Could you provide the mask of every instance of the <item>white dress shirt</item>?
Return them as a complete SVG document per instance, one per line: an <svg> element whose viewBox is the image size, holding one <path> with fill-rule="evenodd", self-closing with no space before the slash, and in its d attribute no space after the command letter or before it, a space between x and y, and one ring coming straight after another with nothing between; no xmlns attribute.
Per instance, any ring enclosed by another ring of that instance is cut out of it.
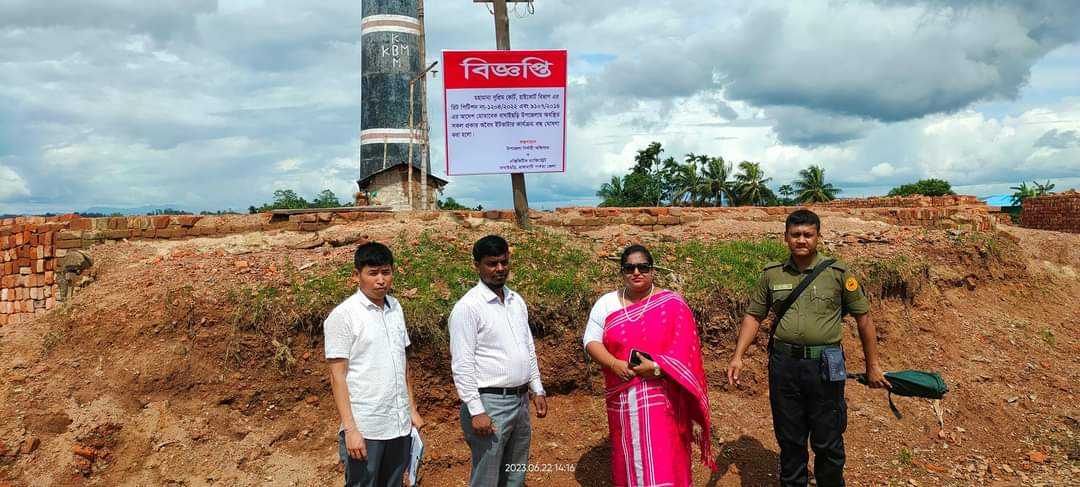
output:
<svg viewBox="0 0 1080 487"><path fill-rule="evenodd" d="M595 341L602 343L605 329L606 320L609 315L624 308L622 301L619 296L620 291L612 291L600 297L591 309L583 337L583 344L586 348L590 342Z"/></svg>
<svg viewBox="0 0 1080 487"><path fill-rule="evenodd" d="M497 294L481 282L465 294L455 305L449 319L449 326L453 377L459 396L473 416L486 412L477 389L487 387L517 387L527 383L534 394L544 395L533 339L528 324L528 313L526 304L520 295L504 287L505 302L499 299Z"/></svg>
<svg viewBox="0 0 1080 487"><path fill-rule="evenodd" d="M348 359L346 381L354 421L363 437L372 440L387 440L409 435L411 431L411 408L406 379L405 349L411 343L407 334L403 312L399 303L391 296L386 296L384 307L377 306L360 290L333 309L324 323L325 353L327 359L342 358Z"/></svg>

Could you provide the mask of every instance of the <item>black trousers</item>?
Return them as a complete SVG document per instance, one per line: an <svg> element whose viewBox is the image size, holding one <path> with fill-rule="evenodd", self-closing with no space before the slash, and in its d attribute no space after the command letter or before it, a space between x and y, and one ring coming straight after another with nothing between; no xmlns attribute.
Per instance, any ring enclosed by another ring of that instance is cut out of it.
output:
<svg viewBox="0 0 1080 487"><path fill-rule="evenodd" d="M815 454L815 477L819 486L824 487L844 486L843 471L845 460L843 437L847 424L847 409L844 397L844 382L828 382L823 379L820 359L801 359L773 352L769 361L769 381L770 401L775 435L780 448L780 485L804 487L808 484L808 460L807 439Z"/></svg>

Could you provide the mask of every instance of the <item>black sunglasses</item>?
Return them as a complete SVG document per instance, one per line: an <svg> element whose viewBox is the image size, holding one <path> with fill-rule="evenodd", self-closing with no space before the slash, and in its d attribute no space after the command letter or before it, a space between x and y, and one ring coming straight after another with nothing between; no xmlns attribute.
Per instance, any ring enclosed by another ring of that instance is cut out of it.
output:
<svg viewBox="0 0 1080 487"><path fill-rule="evenodd" d="M652 271L653 265L648 263L632 264L630 263L622 265L621 269L622 273L627 274L633 274L636 269L640 274L644 274Z"/></svg>

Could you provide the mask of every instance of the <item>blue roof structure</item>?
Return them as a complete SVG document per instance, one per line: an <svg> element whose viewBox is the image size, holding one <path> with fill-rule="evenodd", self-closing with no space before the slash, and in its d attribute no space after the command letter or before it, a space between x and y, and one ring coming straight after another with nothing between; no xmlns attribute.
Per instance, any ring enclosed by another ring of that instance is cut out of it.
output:
<svg viewBox="0 0 1080 487"><path fill-rule="evenodd" d="M979 199L983 201L989 206L994 206L1005 207L1016 206L1013 201L1012 195L995 195L981 198Z"/></svg>

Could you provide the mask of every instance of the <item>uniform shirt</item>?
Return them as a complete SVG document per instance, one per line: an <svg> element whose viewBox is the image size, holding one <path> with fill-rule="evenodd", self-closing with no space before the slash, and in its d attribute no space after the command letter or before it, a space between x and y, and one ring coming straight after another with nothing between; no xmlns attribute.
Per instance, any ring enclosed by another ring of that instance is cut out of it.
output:
<svg viewBox="0 0 1080 487"><path fill-rule="evenodd" d="M354 420L363 437L372 440L387 440L409 435L411 431L411 409L406 380L405 348L410 345L401 306L393 297L387 296L381 309L359 290L335 308L324 321L325 355L327 359L344 358L349 360L346 381Z"/></svg>
<svg viewBox="0 0 1080 487"><path fill-rule="evenodd" d="M505 302L501 301L496 293L481 282L465 294L455 305L449 318L449 325L453 378L459 396L473 416L486 412L477 389L487 387L516 387L528 384L533 394L544 395L532 336L528 324L528 313L525 301L514 291L504 287Z"/></svg>
<svg viewBox="0 0 1080 487"><path fill-rule="evenodd" d="M779 324L775 336L777 340L797 345L821 345L839 343L842 336L842 314L862 315L869 312L869 304L863 292L862 286L843 263L837 262L823 271L802 293L791 306ZM770 310L774 312L805 276L809 274L824 257L816 255L812 264L806 269L800 272L791 258L783 263L776 263L766 266L750 297L750 303L747 312L760 319L764 319Z"/></svg>

